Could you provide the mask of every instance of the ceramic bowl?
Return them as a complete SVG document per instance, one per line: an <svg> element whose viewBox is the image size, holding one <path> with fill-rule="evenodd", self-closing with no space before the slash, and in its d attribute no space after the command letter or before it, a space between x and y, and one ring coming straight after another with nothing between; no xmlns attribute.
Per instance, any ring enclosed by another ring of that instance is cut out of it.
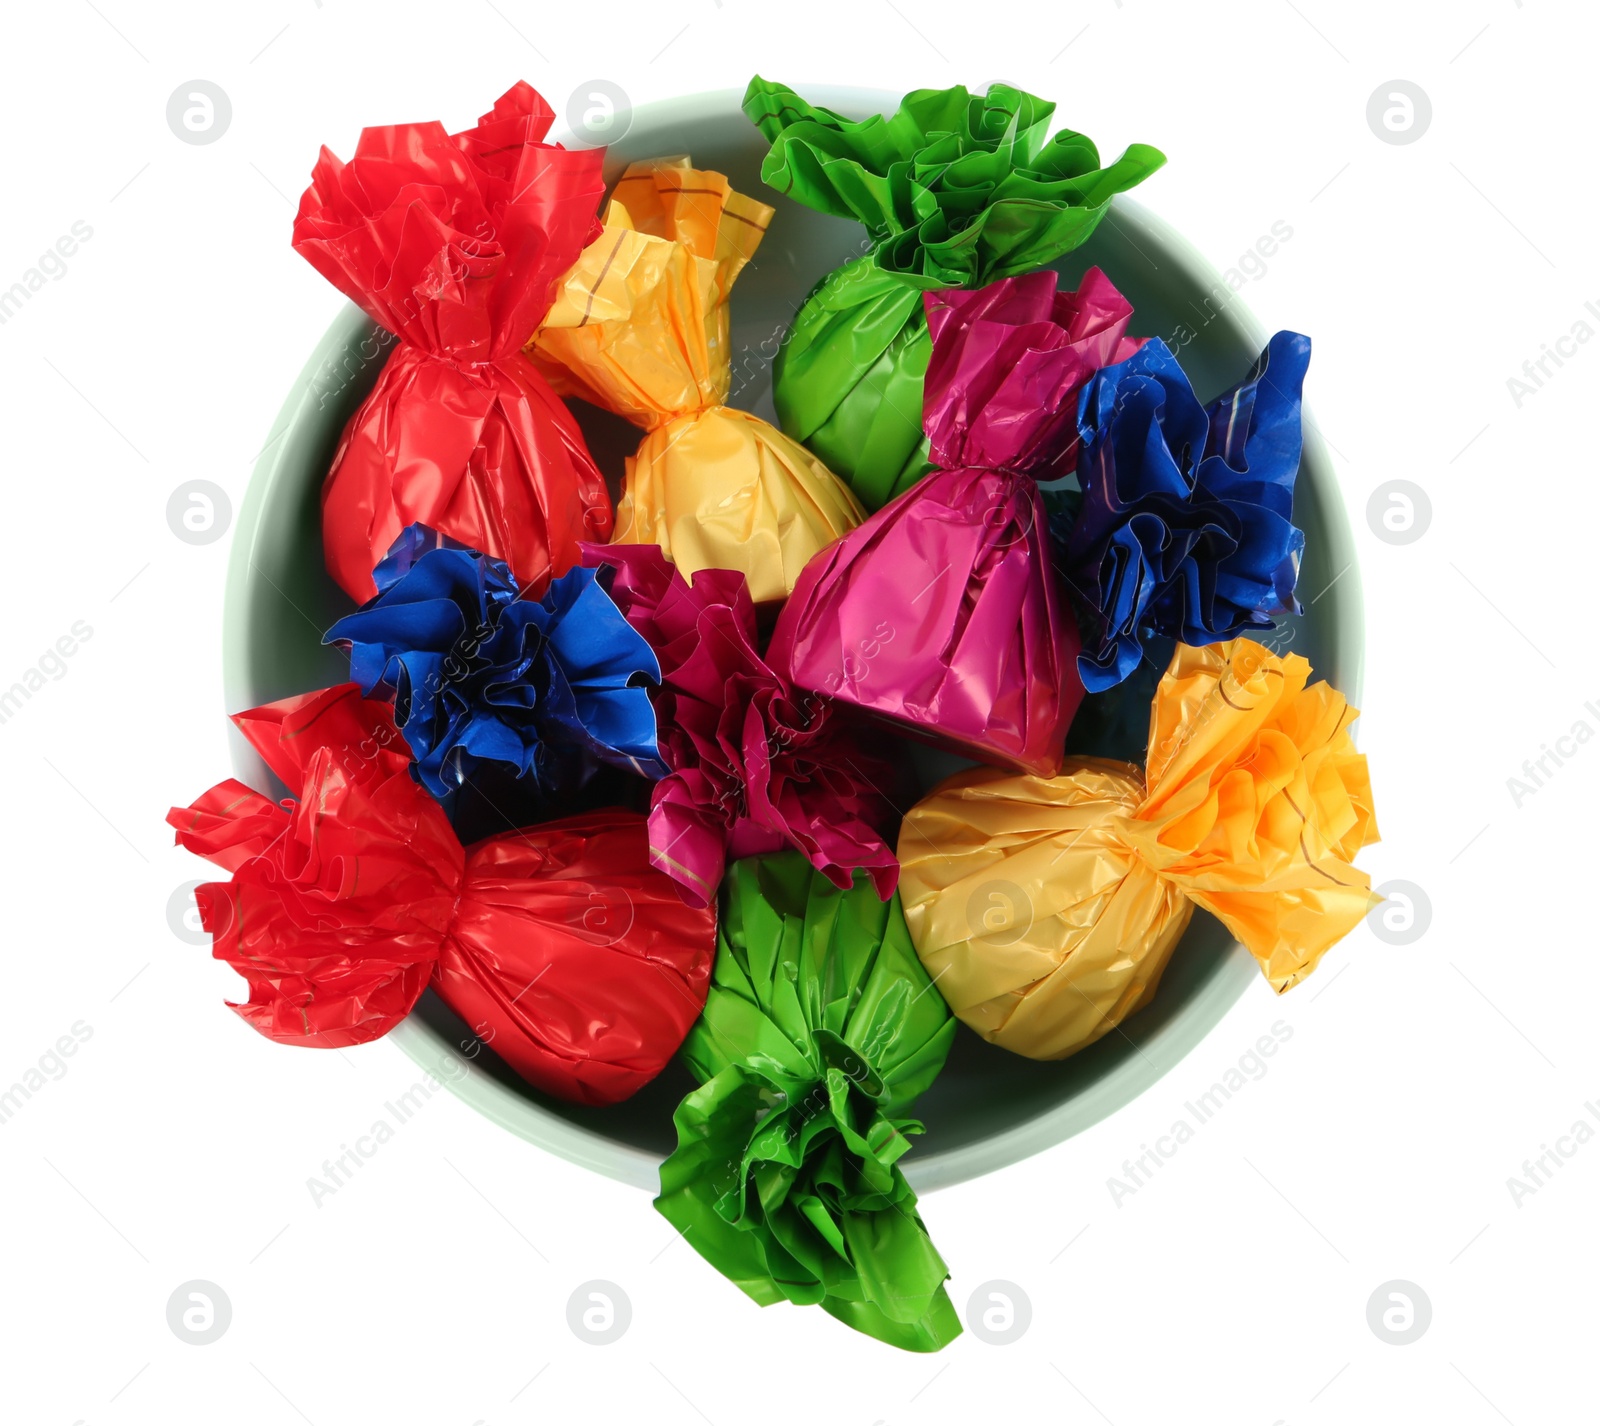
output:
<svg viewBox="0 0 1600 1426"><path fill-rule="evenodd" d="M369 319L349 305L323 336L288 395L246 492L232 548L223 621L226 708L235 711L348 678L346 658L320 643L320 634L351 607L323 568L318 497L342 428L371 387L387 353ZM1196 915L1151 1004L1090 1048L1061 1063L1037 1063L994 1048L962 1026L946 1068L915 1110L928 1129L903 1164L919 1191L973 1178L1054 1145L1130 1103L1193 1050L1259 974L1252 959L1209 916ZM767 236L733 292L734 403L772 419L770 361L794 311L818 278L861 250L861 226L815 213L766 189L758 175L766 144L740 111L737 90L642 106L607 158L607 181L637 159L685 153L778 209ZM628 1102L599 1110L551 1100L529 1087L485 1050L469 1059L467 1028L430 991L390 1039L489 1119L536 1145L617 1179L655 1190L659 1160L675 1145L671 1111L692 1083L677 1064ZM1265 337L1215 270L1172 228L1130 199L1120 196L1092 239L1057 265L1073 286L1089 265L1100 265L1134 304L1133 333L1167 338L1205 401L1242 377ZM1277 648L1288 642L1355 702L1359 698L1362 610L1351 532L1326 454L1309 420L1295 515L1307 538L1300 588L1307 612L1271 638ZM640 437L631 427L582 407L579 414L601 469L616 474ZM807 97L853 116L892 111L899 97L882 91L807 90ZM233 760L239 777L265 790L272 782L263 764L236 735ZM1119 736L1131 758L1142 746L1144 707L1131 710ZM1100 133L1093 115L1069 114L1067 118Z"/></svg>

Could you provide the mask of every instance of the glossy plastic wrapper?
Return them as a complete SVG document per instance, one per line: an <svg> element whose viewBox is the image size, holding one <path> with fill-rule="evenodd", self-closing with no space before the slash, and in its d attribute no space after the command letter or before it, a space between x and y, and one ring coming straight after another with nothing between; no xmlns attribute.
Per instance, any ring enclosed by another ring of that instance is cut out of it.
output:
<svg viewBox="0 0 1600 1426"><path fill-rule="evenodd" d="M323 540L329 574L359 604L376 594L372 571L407 525L419 522L505 561L531 594L577 563L580 541L607 539L614 523L610 497L570 413L520 351L549 306L551 290L597 230L603 150L570 151L543 142L554 113L529 85L519 82L470 130L451 136L436 121L365 129L348 164L323 148L294 222L293 245L324 277L397 338L374 387L345 428L323 491Z"/></svg>
<svg viewBox="0 0 1600 1426"><path fill-rule="evenodd" d="M836 885L850 886L855 868L868 871L881 899L894 889L897 863L887 840L899 820L890 798L898 777L896 767L872 750L829 700L797 689L758 653L756 614L742 575L730 570L704 569L688 582L655 545L589 546L588 560L611 571L611 596L658 656L661 684L655 693L661 759L670 771L653 789L650 817L650 859L700 905L713 900L727 860L794 846Z"/></svg>
<svg viewBox="0 0 1600 1426"><path fill-rule="evenodd" d="M1138 143L1104 169L1094 143L1069 129L1047 136L1054 105L1007 85L994 84L981 96L960 88L915 91L904 98L895 114L857 121L808 103L788 87L755 77L746 91L743 110L773 145L762 166L763 182L821 213L858 220L867 230L869 249L822 280L797 313L774 367L774 396L780 424L848 482L867 510L877 509L925 473L922 384L930 353L922 294L936 289L975 288L1049 264L1090 237L1115 195L1136 185L1165 162L1161 152Z"/></svg>
<svg viewBox="0 0 1600 1426"><path fill-rule="evenodd" d="M591 569L579 566L554 580L538 600L522 598L506 564L473 551L442 546L434 532L412 525L374 573L379 593L365 608L334 623L323 641L344 644L351 654L351 676L368 698L378 691L395 702L396 717L424 787L441 799L468 781L484 763L499 763L549 795L576 790L601 763L656 779L667 772L657 755L655 717L647 689L659 682L660 668L647 642L629 625Z"/></svg>
<svg viewBox="0 0 1600 1426"><path fill-rule="evenodd" d="M1076 459L1078 393L1097 368L1127 355L1140 344L1125 334L1132 309L1099 269L1091 269L1076 292L1058 292L1055 272L1046 270L997 282L976 292L950 291L926 295L933 352L926 379L926 430L936 471L886 505L809 565L777 623L768 658L799 685L868 711L925 740L979 760L1050 776L1060 765L1066 731L1084 692L1076 674L1079 633L1062 596L1039 482L1071 473Z"/></svg>
<svg viewBox="0 0 1600 1426"><path fill-rule="evenodd" d="M1199 646L1274 627L1274 616L1300 612L1294 594L1305 540L1292 521L1294 489L1302 452L1301 393L1310 355L1310 339L1289 331L1274 335L1243 382L1205 408L1170 350L1159 339L1098 374L1083 391L1079 413L1081 505L1066 544L1064 571L1090 627L1090 643L1079 660L1079 671L1089 692L1100 692L1126 679L1144 656L1144 642L1152 633Z"/></svg>
<svg viewBox="0 0 1600 1426"><path fill-rule="evenodd" d="M1353 857L1378 837L1367 765L1350 738L1357 711L1325 683L1309 684L1310 664L1242 639L1201 648L1179 645L1151 707L1147 769L1097 759L1071 760L1059 777L1008 776L986 768L959 773L938 786L908 814L900 838L905 917L922 962L956 1015L989 1041L1035 1059L1062 1059L1108 1032L1148 1002L1196 904L1214 914L1253 955L1280 994L1310 974L1328 949L1359 923L1376 900Z"/></svg>
<svg viewBox="0 0 1600 1426"><path fill-rule="evenodd" d="M762 419L725 405L731 381L728 301L734 282L760 243L773 210L733 190L723 175L695 169L683 158L632 164L615 185L603 229L565 278L529 351L556 389L623 416L649 432L628 464L613 539L619 543L655 543L689 578L706 567L740 571L758 605L783 600L810 556L861 521L863 511L849 491L813 454Z"/></svg>
<svg viewBox="0 0 1600 1426"><path fill-rule="evenodd" d="M937 1351L961 1333L944 1284L948 1271L928 1236L899 1163L922 1126L906 1114L943 1067L956 1027L912 951L897 899L882 903L864 881L841 891L792 852L737 862L728 873L716 963L705 1013L684 1043L684 1059L702 1084L675 1111L679 1147L663 1164L657 1207L703 1257L759 1303L815 1304L854 1329L906 1350Z"/></svg>
<svg viewBox="0 0 1600 1426"><path fill-rule="evenodd" d="M233 721L295 796L282 805L231 779L168 815L179 844L219 864L232 877L196 888L202 924L213 937L214 955L246 977L250 996L233 1010L265 1036L283 1043L327 1047L360 1045L392 1030L431 984L476 1037L536 1088L566 1100L607 1105L632 1094L664 1068L703 1007L715 947L713 912L685 905L668 879L650 867L644 817L617 809L588 813L462 847L437 801L411 777L411 755L385 702L363 699L356 684L347 684L250 710Z"/></svg>

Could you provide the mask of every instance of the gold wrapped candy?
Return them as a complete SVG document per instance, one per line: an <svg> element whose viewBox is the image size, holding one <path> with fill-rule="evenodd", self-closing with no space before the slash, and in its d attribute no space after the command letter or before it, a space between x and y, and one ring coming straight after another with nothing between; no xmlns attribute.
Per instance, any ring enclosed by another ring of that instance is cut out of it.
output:
<svg viewBox="0 0 1600 1426"><path fill-rule="evenodd" d="M907 923L921 960L956 1015L991 1042L1036 1059L1062 1059L1098 1038L1147 1003L1196 903L1214 914L1256 958L1279 993L1308 976L1327 949L1357 924L1375 902L1368 877L1351 864L1358 849L1378 840L1367 766L1348 732L1358 713L1325 682L1307 686L1311 667L1300 655L1279 656L1251 640L1239 639L1202 648L1179 646L1153 701L1146 769L1097 759L1069 759L1061 775L1049 779L975 767L945 780L908 813L899 838L900 890Z"/></svg>
<svg viewBox="0 0 1600 1426"><path fill-rule="evenodd" d="M724 405L731 384L728 301L733 283L760 243L773 209L733 190L722 174L694 169L684 157L634 163L616 183L601 232L561 283L551 311L527 350L560 394L577 396L623 416L649 432L629 462L612 542L659 544L687 578L706 566L739 570L757 604L785 599L810 556L861 522L865 513L850 490L807 450L762 419Z"/></svg>

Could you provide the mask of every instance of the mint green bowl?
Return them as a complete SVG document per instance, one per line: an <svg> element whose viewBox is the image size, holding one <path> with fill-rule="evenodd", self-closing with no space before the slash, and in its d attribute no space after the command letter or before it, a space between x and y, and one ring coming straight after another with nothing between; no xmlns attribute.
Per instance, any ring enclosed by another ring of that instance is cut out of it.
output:
<svg viewBox="0 0 1600 1426"><path fill-rule="evenodd" d="M347 662L319 637L351 605L324 572L318 496L342 428L371 387L387 353L368 318L351 305L332 322L288 395L248 486L232 548L224 616L224 687L229 713L348 678ZM912 1184L923 1190L963 1181L1055 1145L1130 1103L1193 1050L1259 975L1251 958L1208 916L1196 915L1151 1005L1087 1050L1059 1064L1030 1062L988 1045L963 1027L946 1069L916 1109L928 1129L904 1164ZM737 285L732 304L735 403L772 419L768 361L792 314L818 278L860 250L860 226L814 213L770 191L758 179L765 143L740 112L738 92L730 90L643 106L607 158L608 180L637 159L685 153L778 209L767 238ZM390 1039L485 1116L528 1141L616 1179L654 1190L660 1161L673 1145L672 1110L691 1082L676 1064L632 1100L603 1110L565 1104L534 1091L485 1051L468 1060L466 1027L430 992ZM1136 203L1120 197L1094 237L1057 266L1073 284L1089 265L1100 265L1135 305L1134 334L1167 336L1183 325L1196 333L1178 354L1204 400L1241 378L1265 336L1217 274L1180 235ZM1292 627L1293 646L1325 677L1358 703L1362 648L1362 605L1352 539L1331 465L1309 422L1295 515L1308 536L1300 587L1307 612ZM615 474L639 438L631 428L585 409L580 413L601 469ZM807 97L853 115L892 111L899 97L882 91L807 90ZM233 759L238 777L264 790L274 784L261 760L235 735ZM1067 118L1099 132L1127 127L1071 113ZM298 280L320 281L307 267Z"/></svg>

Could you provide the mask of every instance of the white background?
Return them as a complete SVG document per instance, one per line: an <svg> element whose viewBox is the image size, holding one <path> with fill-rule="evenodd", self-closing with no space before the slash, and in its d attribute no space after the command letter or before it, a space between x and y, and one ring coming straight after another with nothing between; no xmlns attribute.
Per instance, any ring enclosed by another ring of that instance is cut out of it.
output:
<svg viewBox="0 0 1600 1426"><path fill-rule="evenodd" d="M1438 5L1267 0L1225 5L1086 0L1041 6L687 0L656 6L286 0L230 6L69 0L7 11L1 290L80 219L94 235L0 332L8 531L0 685L9 686L80 619L92 636L0 732L8 854L0 1083L19 1076L80 1020L93 1035L0 1132L5 1233L0 1417L24 1423L429 1423L826 1421L845 1426L1008 1419L1082 1424L1592 1421L1598 1139L1518 1205L1506 1181L1600 1100L1592 835L1600 744L1590 743L1517 808L1506 779L1600 702L1593 602L1597 342L1517 407L1506 381L1600 302L1593 164L1597 34L1592 7L1516 0ZM1363 925L1283 1001L1258 983L1187 1062L1122 1114L1034 1160L923 1200L958 1306L986 1279L1017 1284L1033 1304L1030 1330L1005 1348L966 1335L935 1359L893 1352L812 1310L756 1308L680 1243L642 1195L544 1155L439 1094L338 1194L315 1207L305 1183L418 1075L383 1042L340 1056L289 1052L252 1034L221 1006L235 978L168 929L168 896L207 868L173 847L162 814L229 773L220 694L220 605L228 541L193 548L168 531L165 502L181 481L214 480L239 504L258 447L296 371L342 301L288 246L291 211L320 142L348 155L362 124L435 117L462 128L518 76L563 104L585 79L618 82L635 101L743 84L754 70L785 81L904 88L1004 78L1052 98L1109 153L1148 140L1171 160L1138 194L1224 268L1281 219L1294 234L1242 296L1264 324L1314 335L1310 395L1355 527L1370 621L1363 724L1385 838L1363 864L1426 890L1432 922L1413 944L1390 947ZM1120 1207L1106 1183L1279 1018L1294 1032L1270 1067ZM200 76L231 96L232 128L209 147L180 144L164 119L174 87ZM172 1290L191 1278L219 1283L233 1304L232 1326L209 1347L179 1341L164 1316ZM1391 1278L1417 1283L1432 1301L1432 1326L1409 1347L1382 1342L1367 1324L1368 1297ZM614 1346L582 1343L566 1325L569 1294L591 1278L622 1286L634 1320ZM1410 146L1381 143L1365 120L1369 95L1399 77L1431 96L1432 127ZM1427 490L1433 521L1414 544L1385 544L1364 514L1374 488L1400 477Z"/></svg>

